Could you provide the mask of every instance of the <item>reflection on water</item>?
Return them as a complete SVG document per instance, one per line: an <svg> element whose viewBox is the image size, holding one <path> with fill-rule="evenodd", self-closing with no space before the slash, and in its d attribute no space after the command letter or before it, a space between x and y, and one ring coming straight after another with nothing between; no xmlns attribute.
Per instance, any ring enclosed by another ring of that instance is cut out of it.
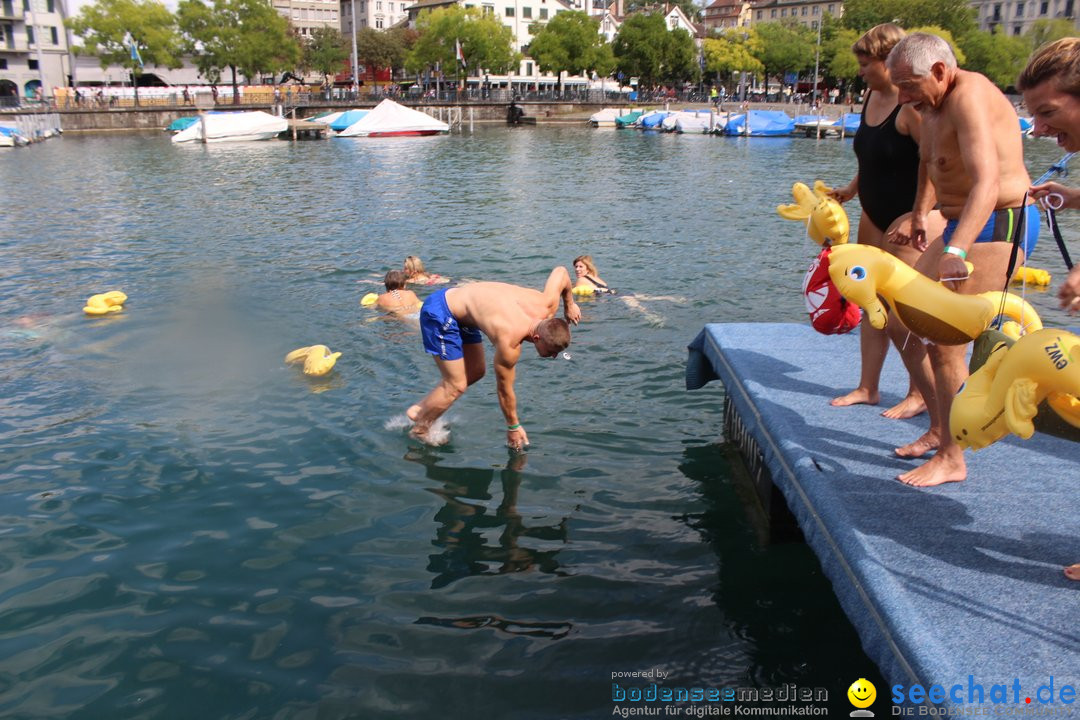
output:
<svg viewBox="0 0 1080 720"><path fill-rule="evenodd" d="M0 296L0 713L13 717L281 718L608 717L612 672L662 668L678 686L807 684L843 690L858 676L878 681L806 546L762 542L740 499L720 437L722 390L684 391L685 345L710 321L804 321L801 275L815 252L798 228L774 214L795 181L847 182L855 168L850 143L593 132L568 126L512 132L500 127L441 138L174 148L165 136L67 137L0 156L0 183L5 195ZM568 362L521 361L515 390L533 447L509 460L492 375L469 390L451 412L448 444L422 448L391 420L430 388L437 374L411 322L386 322L358 303L388 269L415 253L440 275L540 285L553 266L590 253L620 295L585 301ZM282 365L286 352L315 343L343 352L331 376L313 381ZM130 296L123 314L94 320L80 313L87 296L116 287ZM1050 294L1028 292L1049 325L1065 322ZM1050 144L1030 143L1032 168L1057 160ZM1035 260L1060 276L1060 261L1042 250Z"/></svg>
<svg viewBox="0 0 1080 720"><path fill-rule="evenodd" d="M429 478L443 483L442 487L429 489L446 503L435 515L438 527L433 544L443 551L429 557L428 570L433 573L432 588L441 588L462 577L534 570L563 576L556 558L559 550L540 550L521 545L531 540L544 541L561 545L568 541L565 516L553 524L526 523L517 507L523 471L529 458L525 453L514 453L503 471L439 467L435 454L413 451L404 459L422 463ZM482 503L492 500L491 487L497 476L501 483L501 500L493 512Z"/></svg>

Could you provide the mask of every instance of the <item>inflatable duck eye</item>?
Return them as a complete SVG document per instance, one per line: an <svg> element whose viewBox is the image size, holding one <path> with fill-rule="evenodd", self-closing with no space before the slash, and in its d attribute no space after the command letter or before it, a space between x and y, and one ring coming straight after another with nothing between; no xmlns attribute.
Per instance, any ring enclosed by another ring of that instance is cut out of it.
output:
<svg viewBox="0 0 1080 720"><path fill-rule="evenodd" d="M867 278L867 272L865 268L861 266L856 265L849 269L848 274L851 278L857 281L861 281Z"/></svg>
<svg viewBox="0 0 1080 720"><path fill-rule="evenodd" d="M956 394L957 396L963 393L967 384L966 380L960 387L957 392Z"/></svg>

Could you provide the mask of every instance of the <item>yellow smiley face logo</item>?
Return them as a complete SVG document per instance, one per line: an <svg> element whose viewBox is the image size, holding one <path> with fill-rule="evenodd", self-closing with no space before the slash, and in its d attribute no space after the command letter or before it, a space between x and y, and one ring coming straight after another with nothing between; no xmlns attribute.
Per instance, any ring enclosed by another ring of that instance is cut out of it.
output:
<svg viewBox="0 0 1080 720"><path fill-rule="evenodd" d="M849 687L847 694L849 700L854 707L862 709L866 708L873 704L876 698L876 689L874 685L864 678L860 678Z"/></svg>

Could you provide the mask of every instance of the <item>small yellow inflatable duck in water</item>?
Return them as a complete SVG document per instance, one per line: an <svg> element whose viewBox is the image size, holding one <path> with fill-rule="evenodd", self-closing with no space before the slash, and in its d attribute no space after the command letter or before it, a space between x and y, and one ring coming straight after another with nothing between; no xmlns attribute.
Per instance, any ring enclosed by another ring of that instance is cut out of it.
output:
<svg viewBox="0 0 1080 720"><path fill-rule="evenodd" d="M93 295L86 301L86 305L83 309L84 313L91 316L99 316L122 311L127 298L126 294L120 291L110 291L105 293Z"/></svg>
<svg viewBox="0 0 1080 720"><path fill-rule="evenodd" d="M284 362L288 365L302 364L303 373L308 376L318 377L328 374L333 368L337 360L341 356L342 352L331 352L326 345L315 345L297 349L287 354Z"/></svg>
<svg viewBox="0 0 1080 720"><path fill-rule="evenodd" d="M807 233L817 244L833 246L848 243L850 227L848 218L840 203L828 196L831 189L820 180L815 180L813 191L803 183L795 183L792 188L792 193L796 203L777 206L777 211L780 216L786 219L807 223Z"/></svg>

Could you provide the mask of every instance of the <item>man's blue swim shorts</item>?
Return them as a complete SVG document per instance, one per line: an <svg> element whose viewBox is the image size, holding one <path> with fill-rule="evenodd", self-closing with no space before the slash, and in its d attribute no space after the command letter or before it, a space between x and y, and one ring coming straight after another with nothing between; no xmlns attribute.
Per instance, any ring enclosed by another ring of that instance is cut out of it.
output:
<svg viewBox="0 0 1080 720"><path fill-rule="evenodd" d="M483 335L477 328L459 325L455 317L451 314L445 299L447 289L441 289L431 294L424 302L420 311L420 328L425 351L444 360L455 360L463 358L463 345L483 343Z"/></svg>

